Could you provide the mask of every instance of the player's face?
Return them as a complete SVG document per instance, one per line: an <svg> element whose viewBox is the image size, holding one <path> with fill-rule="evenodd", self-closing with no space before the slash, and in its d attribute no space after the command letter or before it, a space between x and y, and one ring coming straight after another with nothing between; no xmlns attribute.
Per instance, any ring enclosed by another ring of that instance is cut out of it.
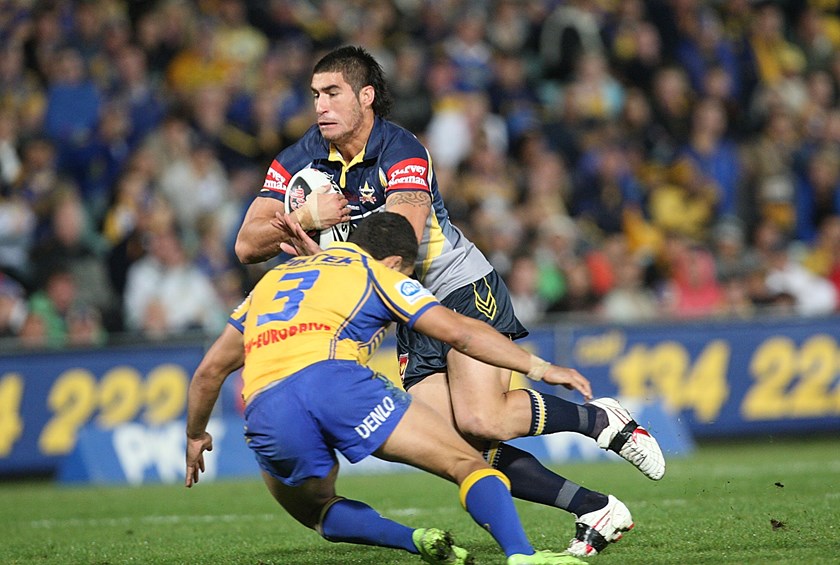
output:
<svg viewBox="0 0 840 565"><path fill-rule="evenodd" d="M340 146L349 142L364 129L362 127L364 119L362 107L358 98L351 87L344 79L340 72L327 72L313 75L311 86L319 129L324 138L331 143Z"/></svg>

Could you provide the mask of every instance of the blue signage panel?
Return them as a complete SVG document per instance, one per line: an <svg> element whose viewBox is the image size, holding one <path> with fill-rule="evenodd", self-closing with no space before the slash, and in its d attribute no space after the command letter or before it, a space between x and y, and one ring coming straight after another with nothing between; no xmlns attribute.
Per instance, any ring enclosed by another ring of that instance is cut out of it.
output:
<svg viewBox="0 0 840 565"><path fill-rule="evenodd" d="M150 425L160 425L184 417L189 378L203 355L204 348L198 345L173 347L152 346L57 352L24 353L0 356L0 473L48 473L54 471L57 460L73 451L80 430L88 424L102 430L109 430L127 422L140 422Z"/></svg>
<svg viewBox="0 0 840 565"><path fill-rule="evenodd" d="M696 437L835 430L840 429L840 318L818 320L780 319L748 322L704 323L628 327L572 328L567 335L561 356L592 380L597 394L646 399L661 399L667 408L683 416Z"/></svg>

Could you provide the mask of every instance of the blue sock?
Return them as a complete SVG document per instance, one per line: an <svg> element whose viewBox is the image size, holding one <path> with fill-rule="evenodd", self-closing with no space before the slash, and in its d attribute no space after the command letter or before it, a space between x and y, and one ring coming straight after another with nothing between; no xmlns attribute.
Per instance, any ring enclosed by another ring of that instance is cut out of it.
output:
<svg viewBox="0 0 840 565"><path fill-rule="evenodd" d="M559 508L579 516L604 507L608 501L608 496L585 488L546 468L531 454L506 443L499 443L484 451L484 455L490 465L504 473L510 481L512 497Z"/></svg>
<svg viewBox="0 0 840 565"><path fill-rule="evenodd" d="M540 393L532 389L523 389L531 396L532 414L531 430L528 435L536 436L564 431L577 432L593 438L597 438L597 432L602 431L606 424L606 417L600 409L594 406L576 404L559 397ZM602 422L598 421L600 413Z"/></svg>
<svg viewBox="0 0 840 565"><path fill-rule="evenodd" d="M507 556L515 554L533 554L534 550L527 537L522 526L509 490L507 478L495 469L481 469L470 474L460 486L461 503L475 521L492 535Z"/></svg>
<svg viewBox="0 0 840 565"><path fill-rule="evenodd" d="M327 540L331 542L343 542L402 549L415 554L419 553L412 540L413 529L384 517L371 507L361 502L342 498L330 505L321 520L319 533Z"/></svg>

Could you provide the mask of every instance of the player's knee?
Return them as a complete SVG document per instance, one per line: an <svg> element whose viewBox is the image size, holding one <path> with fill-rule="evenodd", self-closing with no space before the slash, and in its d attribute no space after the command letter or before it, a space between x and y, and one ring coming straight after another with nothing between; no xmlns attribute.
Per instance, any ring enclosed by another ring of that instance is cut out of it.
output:
<svg viewBox="0 0 840 565"><path fill-rule="evenodd" d="M466 414L456 416L457 424L459 431L464 434L478 439L504 441L518 437L510 427L506 425L505 420L500 414L494 414L470 412Z"/></svg>

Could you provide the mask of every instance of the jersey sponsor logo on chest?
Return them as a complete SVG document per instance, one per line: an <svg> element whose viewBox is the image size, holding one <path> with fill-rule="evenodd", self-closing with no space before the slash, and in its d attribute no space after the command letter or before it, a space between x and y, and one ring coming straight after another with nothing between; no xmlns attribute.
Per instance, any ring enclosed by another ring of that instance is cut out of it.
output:
<svg viewBox="0 0 840 565"><path fill-rule="evenodd" d="M269 329L259 333L256 337L250 339L245 345L245 354L248 355L252 349L261 347L282 341L299 334L311 331L331 331L330 325L319 323L300 323L285 328L275 329Z"/></svg>

